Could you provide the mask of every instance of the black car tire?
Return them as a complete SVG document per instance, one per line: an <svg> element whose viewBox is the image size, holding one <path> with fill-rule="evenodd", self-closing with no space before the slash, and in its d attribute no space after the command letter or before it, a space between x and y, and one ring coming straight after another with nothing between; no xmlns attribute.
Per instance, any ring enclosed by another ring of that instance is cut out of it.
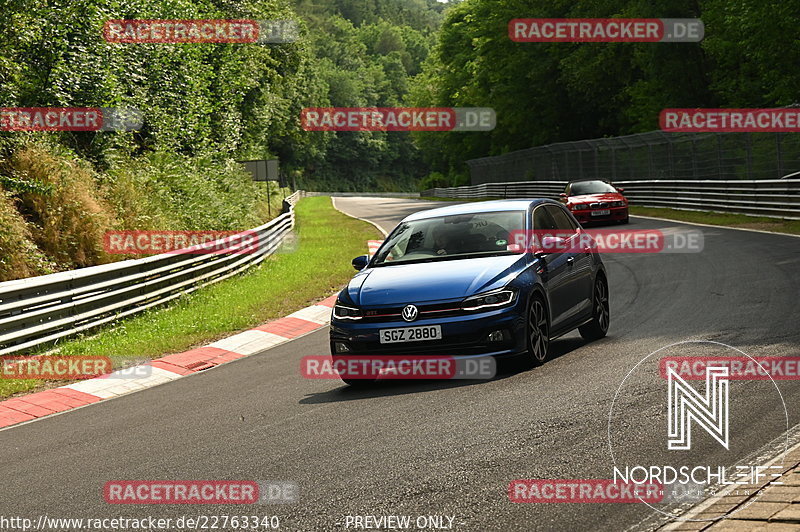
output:
<svg viewBox="0 0 800 532"><path fill-rule="evenodd" d="M595 280L592 297L593 316L591 321L579 327L579 332L584 339L591 341L600 339L606 336L610 322L610 318L607 281L603 275L598 275Z"/></svg>
<svg viewBox="0 0 800 532"><path fill-rule="evenodd" d="M346 384L353 387L366 387L375 384L377 381L377 379L361 379L342 377L338 377ZM346 356L338 355L332 355L334 361L341 358L346 358Z"/></svg>
<svg viewBox="0 0 800 532"><path fill-rule="evenodd" d="M526 366L531 367L543 364L547 359L550 340L549 336L550 328L550 323L549 316L545 302L541 295L536 294L531 297L531 302L529 306L526 330L527 351Z"/></svg>

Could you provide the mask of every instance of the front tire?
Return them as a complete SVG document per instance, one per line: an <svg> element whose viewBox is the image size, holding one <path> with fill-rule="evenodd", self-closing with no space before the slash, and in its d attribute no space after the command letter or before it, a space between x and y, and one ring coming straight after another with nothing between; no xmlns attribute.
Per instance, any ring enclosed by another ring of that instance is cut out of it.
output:
<svg viewBox="0 0 800 532"><path fill-rule="evenodd" d="M546 361L548 354L550 340L549 335L550 326L548 313L543 299L540 295L535 295L531 302L528 314L527 333L527 340L528 354L527 365L531 367L540 365Z"/></svg>
<svg viewBox="0 0 800 532"><path fill-rule="evenodd" d="M593 304L593 317L591 321L579 327L579 332L584 339L591 341L600 339L606 336L610 322L608 291L607 281L602 275L598 275L596 279L592 298Z"/></svg>
<svg viewBox="0 0 800 532"><path fill-rule="evenodd" d="M377 381L377 379L369 378L352 378L345 376L340 375L339 377L342 382L354 388L359 388L368 387L375 384ZM332 357L335 363L338 360L346 360L348 355L337 355L333 354Z"/></svg>

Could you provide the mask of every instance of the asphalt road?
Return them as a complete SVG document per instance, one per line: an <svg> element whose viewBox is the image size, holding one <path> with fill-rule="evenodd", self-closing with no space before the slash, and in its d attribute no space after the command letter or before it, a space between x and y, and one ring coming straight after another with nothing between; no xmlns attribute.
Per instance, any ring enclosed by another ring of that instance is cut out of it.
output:
<svg viewBox="0 0 800 532"><path fill-rule="evenodd" d="M607 255L612 319L608 338L589 344L573 333L552 343L553 359L535 370L505 373L488 382L393 383L358 391L331 380L303 380L299 370L301 356L327 353L327 330L320 330L266 352L154 388L0 432L1 466L0 516L124 517L239 514L280 516L282 530L343 530L346 515L454 515L454 530L617 530L640 527L656 513L643 504L512 504L505 493L510 480L521 478L610 478L612 462L606 445L609 407L625 375L646 355L676 341L705 338L732 345L754 356L799 355L800 238L703 227L705 247L702 253ZM101 489L106 481L123 479L197 479L288 480L300 485L300 502L289 505L253 505L243 509L217 506L117 506L104 503ZM752 383L746 396L731 397L731 410L738 413L736 459L762 448L783 419L775 412L779 402L763 384ZM415 210L443 205L400 200L337 198L338 209L388 226ZM663 396L657 377L632 384L618 399L615 420L628 427L652 415L650 399ZM792 426L797 423L800 388L795 380L779 382ZM699 437L697 451L716 461L732 458L718 446ZM680 224L636 218L629 228L681 228ZM663 431L661 423L639 427L644 441ZM636 460L658 463L659 453L640 450Z"/></svg>

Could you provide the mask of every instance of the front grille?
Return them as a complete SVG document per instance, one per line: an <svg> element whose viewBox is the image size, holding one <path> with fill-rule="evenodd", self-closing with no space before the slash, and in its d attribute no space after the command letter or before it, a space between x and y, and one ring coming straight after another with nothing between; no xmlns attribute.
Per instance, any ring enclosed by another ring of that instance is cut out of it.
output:
<svg viewBox="0 0 800 532"><path fill-rule="evenodd" d="M453 316L467 313L462 310L459 303L442 303L444 304L417 305L419 313L416 321L428 318ZM402 320L402 311L404 307L395 307L375 309L369 309L364 311L364 317L360 322L378 322L397 321Z"/></svg>
<svg viewBox="0 0 800 532"><path fill-rule="evenodd" d="M594 202L596 203L591 203L590 206L593 209L601 209L609 207L609 203L607 202Z"/></svg>

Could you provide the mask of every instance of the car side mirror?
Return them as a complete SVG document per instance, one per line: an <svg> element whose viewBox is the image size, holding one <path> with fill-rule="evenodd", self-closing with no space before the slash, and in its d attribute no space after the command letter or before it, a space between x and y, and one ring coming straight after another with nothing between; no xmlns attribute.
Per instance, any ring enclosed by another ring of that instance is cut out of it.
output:
<svg viewBox="0 0 800 532"><path fill-rule="evenodd" d="M561 193L560 192L559 197L562 202L566 202L567 198L568 197L566 193Z"/></svg>
<svg viewBox="0 0 800 532"><path fill-rule="evenodd" d="M615 187L616 189L619 193L623 193L625 189L622 187Z"/></svg>
<svg viewBox="0 0 800 532"><path fill-rule="evenodd" d="M533 255L537 258L542 258L545 256L554 252L558 252L565 251L566 247L566 239L561 237L553 236L547 236L543 237L539 246L534 250Z"/></svg>
<svg viewBox="0 0 800 532"><path fill-rule="evenodd" d="M566 239L561 237L555 236L545 236L541 242L541 246L545 251L554 250L562 250L565 246Z"/></svg>
<svg viewBox="0 0 800 532"><path fill-rule="evenodd" d="M353 259L351 263L354 268L359 271L363 270L367 265L370 259L369 255L363 255L357 257Z"/></svg>

